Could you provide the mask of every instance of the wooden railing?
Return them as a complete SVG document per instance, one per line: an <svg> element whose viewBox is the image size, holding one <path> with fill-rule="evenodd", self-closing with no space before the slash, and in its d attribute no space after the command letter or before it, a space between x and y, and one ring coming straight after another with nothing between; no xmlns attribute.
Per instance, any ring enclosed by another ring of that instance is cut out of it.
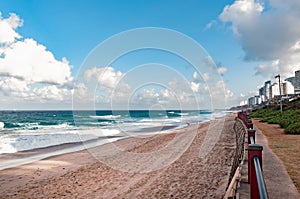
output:
<svg viewBox="0 0 300 199"><path fill-rule="evenodd" d="M248 111L240 111L242 112L238 112L238 117L244 124L247 129L248 137L248 182L250 185L250 198L253 199L267 199L268 195L264 180L262 169L262 153L263 147L260 145L255 143L255 134L256 130L253 129L253 124L250 116Z"/></svg>

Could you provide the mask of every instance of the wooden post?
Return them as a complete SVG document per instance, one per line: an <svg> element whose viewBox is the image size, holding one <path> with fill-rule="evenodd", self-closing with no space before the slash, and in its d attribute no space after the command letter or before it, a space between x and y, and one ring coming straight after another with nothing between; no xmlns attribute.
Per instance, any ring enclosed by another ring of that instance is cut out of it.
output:
<svg viewBox="0 0 300 199"><path fill-rule="evenodd" d="M255 134L256 130L254 129L247 129L248 137L248 144L254 144L255 142ZM254 143L251 143L250 139L251 135L253 137Z"/></svg>
<svg viewBox="0 0 300 199"><path fill-rule="evenodd" d="M248 169L249 173L248 171L248 181L250 185L250 198L253 199L258 199L260 198L259 194L259 190L256 175L255 168L253 159L255 156L258 157L260 163L261 169L262 167L262 152L263 148L261 145L255 144L250 144L248 147L248 162L250 163Z"/></svg>
<svg viewBox="0 0 300 199"><path fill-rule="evenodd" d="M252 120L251 122L247 122L247 126L246 124L247 128L248 129L253 129L253 125Z"/></svg>

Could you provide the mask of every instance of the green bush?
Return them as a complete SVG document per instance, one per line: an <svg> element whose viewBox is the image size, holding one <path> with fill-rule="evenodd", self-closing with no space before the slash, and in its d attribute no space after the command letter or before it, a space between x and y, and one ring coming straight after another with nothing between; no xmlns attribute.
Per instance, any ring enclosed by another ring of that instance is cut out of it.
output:
<svg viewBox="0 0 300 199"><path fill-rule="evenodd" d="M300 134L300 110L298 109L287 109L282 112L282 113L278 110L274 109L274 107L266 107L268 108L259 109L252 112L251 115L252 118L261 118L260 122L266 122L270 124L278 124L283 128L285 129L285 133L290 134Z"/></svg>
<svg viewBox="0 0 300 199"><path fill-rule="evenodd" d="M285 129L291 124L291 120L287 119L283 119L285 118L281 119L282 120L277 123L280 125L280 127Z"/></svg>
<svg viewBox="0 0 300 199"><path fill-rule="evenodd" d="M285 133L288 134L300 134L300 122L298 122L296 123L291 124L285 129Z"/></svg>

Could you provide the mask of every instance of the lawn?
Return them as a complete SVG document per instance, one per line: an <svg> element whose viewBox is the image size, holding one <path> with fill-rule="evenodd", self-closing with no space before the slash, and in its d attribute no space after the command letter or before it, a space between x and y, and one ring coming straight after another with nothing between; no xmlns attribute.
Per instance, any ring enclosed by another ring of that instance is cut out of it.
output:
<svg viewBox="0 0 300 199"><path fill-rule="evenodd" d="M286 134L284 129L277 124L272 124L264 123L260 122L260 119L252 119L255 126L261 130L263 134L267 137L269 146L273 151L282 161L288 173L296 187L300 194L300 139L300 135L293 134Z"/></svg>

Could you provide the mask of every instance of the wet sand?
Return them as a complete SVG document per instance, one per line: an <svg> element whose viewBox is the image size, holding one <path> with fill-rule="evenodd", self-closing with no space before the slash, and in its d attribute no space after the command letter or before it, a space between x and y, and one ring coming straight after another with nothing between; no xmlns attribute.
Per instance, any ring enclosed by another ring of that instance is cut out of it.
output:
<svg viewBox="0 0 300 199"><path fill-rule="evenodd" d="M199 125L191 125L185 128L172 131L171 133L143 138L130 138L117 141L113 145L122 151L132 154L137 154L138 159L126 159L123 153L115 153L109 144L100 146L86 150L55 156L28 164L0 171L0 198L221 198L225 194L235 148L235 135L233 131L234 116L227 116L224 124L214 121L203 123ZM220 136L207 155L199 158L199 152L204 141L207 137L207 133L213 132L215 128L223 129ZM170 160L170 165L162 161L154 161L150 157L154 154L159 154L166 157L165 161ZM165 149L173 146L172 150L179 150L179 156L174 159ZM185 144L184 140L192 138L191 143Z"/></svg>

